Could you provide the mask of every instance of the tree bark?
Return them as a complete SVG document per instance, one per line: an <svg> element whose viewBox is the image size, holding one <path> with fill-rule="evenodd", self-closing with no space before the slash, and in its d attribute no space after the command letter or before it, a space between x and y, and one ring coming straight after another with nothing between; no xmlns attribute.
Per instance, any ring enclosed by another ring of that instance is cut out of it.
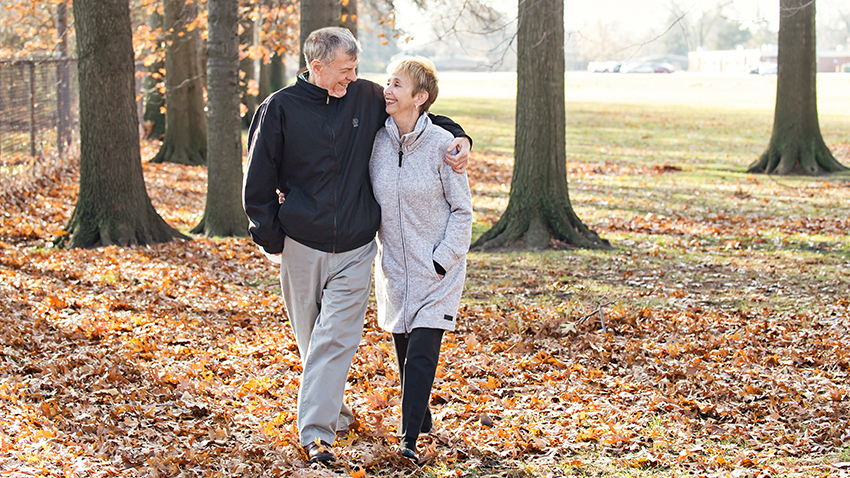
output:
<svg viewBox="0 0 850 478"><path fill-rule="evenodd" d="M356 38L358 35L357 21L358 15L358 0L342 0L341 5L341 17L340 26L349 29Z"/></svg>
<svg viewBox="0 0 850 478"><path fill-rule="evenodd" d="M320 28L331 26L339 26L341 17L341 5L340 0L301 0L300 39L300 63L300 68L305 68L306 62L303 53L303 46L304 42L310 33Z"/></svg>
<svg viewBox="0 0 850 478"><path fill-rule="evenodd" d="M276 45L265 45L271 48L271 52L267 62L261 62L259 68L259 93L258 102L262 102L272 93L286 86L286 77L284 57L277 53ZM256 26L261 32L268 27L262 23L271 20L273 29L284 30L272 20L265 19ZM273 0L264 0L264 4L271 11L275 11L278 7Z"/></svg>
<svg viewBox="0 0 850 478"><path fill-rule="evenodd" d="M509 204L498 222L472 246L479 249L514 247L536 250L549 247L553 238L578 247L608 249L611 245L585 226L573 211L569 196L566 174L565 147L564 13L562 0L520 0L517 42L517 89L515 159Z"/></svg>
<svg viewBox="0 0 850 478"><path fill-rule="evenodd" d="M207 236L247 236L248 220L241 203L242 167L242 152L240 115L238 12L240 0L208 0L209 27L207 48L208 108L207 134L209 155L208 168L208 181L205 211L201 222L193 229L192 233L203 233Z"/></svg>
<svg viewBox="0 0 850 478"><path fill-rule="evenodd" d="M270 93L278 90L286 86L286 69L284 57L274 53L271 58L271 62L268 66L270 71L269 74L269 79Z"/></svg>
<svg viewBox="0 0 850 478"><path fill-rule="evenodd" d="M777 87L773 132L767 150L748 167L748 172L785 175L794 174L815 176L848 169L836 160L825 144L820 131L817 108L816 78L817 70L815 15L815 0L780 0L780 27L778 35L778 64Z"/></svg>
<svg viewBox="0 0 850 478"><path fill-rule="evenodd" d="M57 48L61 59L56 63L57 79L57 114L58 118L57 135L57 150L61 156L71 141L72 131L70 83L70 69L68 57L68 18L67 3L63 1L56 5Z"/></svg>
<svg viewBox="0 0 850 478"><path fill-rule="evenodd" d="M198 2L183 0L164 0L164 27L167 31L168 43L166 53L166 129L163 144L152 162L168 162L193 165L205 165L207 153L205 108L203 95L204 81L204 70L202 64L202 42L199 28L188 28L198 17Z"/></svg>
<svg viewBox="0 0 850 478"><path fill-rule="evenodd" d="M242 127L247 129L249 126L258 105L257 96L253 94L249 86L251 82L257 81L256 68L256 60L247 56L240 61L240 68L242 72L242 104L246 105L247 111L242 117ZM247 51L255 44L255 22L249 18L245 18L242 23L243 28L243 32L239 39L242 46L243 51Z"/></svg>
<svg viewBox="0 0 850 478"><path fill-rule="evenodd" d="M271 80L272 66L276 59L274 56L270 56L269 63L261 62L259 70L258 88L259 92L258 101L261 102L271 94L274 90L271 89Z"/></svg>
<svg viewBox="0 0 850 478"><path fill-rule="evenodd" d="M139 137L139 125L134 94L134 57L129 5L126 0L74 0L73 7L77 39L80 123L80 180L77 204L64 233L54 241L60 247L96 247L108 245L136 245L166 242L183 235L167 225L154 209L146 191L141 164Z"/></svg>
<svg viewBox="0 0 850 478"><path fill-rule="evenodd" d="M163 80L161 70L165 70L165 61L156 61L147 68L147 74L145 78L145 103L143 117L143 121L148 124L143 124L146 138L163 139L166 128L166 120L165 115L162 110L165 105L165 97L161 92L159 86ZM156 10L148 17L148 24L152 31L157 32L161 35L163 34L163 21L162 16ZM155 51L161 48L158 41Z"/></svg>

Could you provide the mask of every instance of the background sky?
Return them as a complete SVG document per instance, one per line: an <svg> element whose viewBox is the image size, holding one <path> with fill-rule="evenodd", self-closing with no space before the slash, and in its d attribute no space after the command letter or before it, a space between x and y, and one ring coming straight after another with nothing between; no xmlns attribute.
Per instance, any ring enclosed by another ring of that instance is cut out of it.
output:
<svg viewBox="0 0 850 478"><path fill-rule="evenodd" d="M599 19L616 22L633 31L638 31L649 28L658 29L667 27L666 21L670 11L671 0L641 0L637 1L621 0L594 0L590 1L569 1L565 3L565 20L568 29L570 25L578 29ZM778 29L778 20L779 0L733 0L727 2L726 11L743 23L750 21L768 20L772 29ZM675 2L684 10L698 11L715 7L719 1L691 0ZM829 0L819 0L820 3Z"/></svg>

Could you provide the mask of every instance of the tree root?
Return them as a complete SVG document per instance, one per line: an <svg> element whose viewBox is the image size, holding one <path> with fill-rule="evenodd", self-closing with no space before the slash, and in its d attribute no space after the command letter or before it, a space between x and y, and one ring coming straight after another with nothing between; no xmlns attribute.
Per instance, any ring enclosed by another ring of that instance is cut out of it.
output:
<svg viewBox="0 0 850 478"><path fill-rule="evenodd" d="M192 240L191 238L170 227L154 210L152 215L143 215L139 218L99 218L95 217L90 220L81 220L79 214L75 211L64 232L54 240L54 245L59 248L94 248L112 245L121 246L146 245L168 242L174 239Z"/></svg>
<svg viewBox="0 0 850 478"><path fill-rule="evenodd" d="M845 166L838 162L822 140L808 145L802 145L789 143L782 146L772 143L759 159L751 164L748 168L747 173L758 173L782 175L796 175L817 176L849 170Z"/></svg>

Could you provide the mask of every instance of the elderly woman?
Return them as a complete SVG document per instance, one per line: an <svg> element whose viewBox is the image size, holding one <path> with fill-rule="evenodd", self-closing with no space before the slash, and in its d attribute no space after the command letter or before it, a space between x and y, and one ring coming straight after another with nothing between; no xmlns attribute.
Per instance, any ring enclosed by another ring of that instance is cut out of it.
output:
<svg viewBox="0 0 850 478"><path fill-rule="evenodd" d="M402 60L393 69L384 92L387 112L390 116L376 136L370 162L370 171L375 197L381 207L381 224L378 234L378 250L375 271L376 294L379 326L392 333L401 381L401 416L399 434L402 440L400 454L416 461L416 442L420 432L429 432L431 427L429 399L437 367L443 332L455 330L459 304L465 279L466 257L471 237L472 207L467 175L453 172L442 157L453 137L447 131L433 125L427 114L438 93L436 72L433 64L423 57Z"/></svg>

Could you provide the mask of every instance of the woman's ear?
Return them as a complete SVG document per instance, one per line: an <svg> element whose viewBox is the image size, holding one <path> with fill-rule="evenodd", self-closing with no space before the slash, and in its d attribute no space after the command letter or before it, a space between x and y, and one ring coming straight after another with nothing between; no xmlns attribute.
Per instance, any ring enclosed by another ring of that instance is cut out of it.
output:
<svg viewBox="0 0 850 478"><path fill-rule="evenodd" d="M418 93L414 96L414 104L418 107L416 108L420 107L428 100L429 96L428 92L423 90Z"/></svg>

